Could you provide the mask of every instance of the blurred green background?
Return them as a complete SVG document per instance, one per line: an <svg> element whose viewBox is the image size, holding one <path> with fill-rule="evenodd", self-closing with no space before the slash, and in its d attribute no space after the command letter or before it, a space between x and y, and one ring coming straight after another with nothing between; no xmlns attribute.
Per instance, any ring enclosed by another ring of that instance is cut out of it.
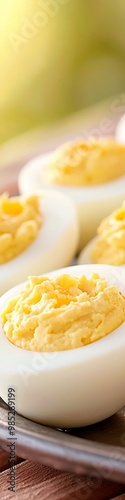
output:
<svg viewBox="0 0 125 500"><path fill-rule="evenodd" d="M4 0L1 4L0 29L0 137L1 143L29 129L50 124L73 112L86 108L103 99L124 91L125 87L125 0L11 0Z"/></svg>

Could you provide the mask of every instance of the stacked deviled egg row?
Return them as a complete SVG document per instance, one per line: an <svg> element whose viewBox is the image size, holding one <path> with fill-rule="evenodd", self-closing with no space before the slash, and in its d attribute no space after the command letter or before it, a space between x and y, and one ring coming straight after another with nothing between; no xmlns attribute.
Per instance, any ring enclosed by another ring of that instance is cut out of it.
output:
<svg viewBox="0 0 125 500"><path fill-rule="evenodd" d="M125 145L119 144L113 138L96 140L92 138L87 142L80 140L65 144L50 154L38 158L24 166L19 175L19 186L20 196L11 198L5 193L0 198L0 295L13 286L26 279L28 275L41 274L70 265L75 257L81 252L77 263L102 263L118 265L125 265L125 204L120 208L125 199ZM99 225L98 235L95 234ZM106 220L102 222L105 216Z"/></svg>
<svg viewBox="0 0 125 500"><path fill-rule="evenodd" d="M125 402L125 270L114 266L125 266L125 146L117 143L112 139L102 139L98 141L92 139L88 142L78 141L63 146L48 156L33 160L29 165L24 167L19 176L19 184L20 196L9 198L5 192L0 198L0 296L0 365L1 397L7 402L8 387L13 387L16 394L15 409L25 417L45 425L68 428L94 424L114 414L124 406ZM77 255L77 263L86 263L90 265L69 266ZM99 224L98 235L95 235Z"/></svg>

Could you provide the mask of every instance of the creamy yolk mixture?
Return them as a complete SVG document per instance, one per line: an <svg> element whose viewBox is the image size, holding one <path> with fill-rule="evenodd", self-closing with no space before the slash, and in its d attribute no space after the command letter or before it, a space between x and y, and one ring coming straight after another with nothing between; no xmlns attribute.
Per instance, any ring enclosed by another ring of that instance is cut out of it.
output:
<svg viewBox="0 0 125 500"><path fill-rule="evenodd" d="M114 212L102 222L97 231L99 238L96 243L95 246L91 252L90 257L94 263L104 263L114 265L120 265L125 264L125 201L121 208L120 208Z"/></svg>
<svg viewBox="0 0 125 500"><path fill-rule="evenodd" d="M28 283L18 297L11 299L7 305L1 316L4 333L9 341L19 347L34 351L59 351L81 347L94 342L109 334L122 324L125 320L125 298L115 287L108 284L105 279L96 274L92 274L89 280L83 274L78 279L69 275L62 275L52 278L44 277L30 277Z"/></svg>
<svg viewBox="0 0 125 500"><path fill-rule="evenodd" d="M110 139L99 139L101 140L90 139L90 141L86 142L78 140L74 142L65 144L57 149L50 164L48 164L46 171L47 181L54 183L72 186L88 186L101 184L115 179L125 174L125 146L121 145Z"/></svg>
<svg viewBox="0 0 125 500"><path fill-rule="evenodd" d="M42 223L42 219L40 210L39 205L39 200L38 196L31 196L24 198L8 198L8 194L3 194L0 198L0 264L3 264L12 259L18 255L29 246L31 242L35 239L40 228Z"/></svg>

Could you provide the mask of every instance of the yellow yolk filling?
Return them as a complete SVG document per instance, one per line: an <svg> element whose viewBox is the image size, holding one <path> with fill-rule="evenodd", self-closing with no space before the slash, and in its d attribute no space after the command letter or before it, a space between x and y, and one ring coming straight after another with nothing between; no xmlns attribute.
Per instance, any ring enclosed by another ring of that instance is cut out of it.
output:
<svg viewBox="0 0 125 500"><path fill-rule="evenodd" d="M24 198L8 198L8 194L5 194L0 197L0 264L3 264L9 261L18 255L29 246L32 241L36 238L39 230L41 226L42 222L41 212L39 206L39 200L38 196L31 196Z"/></svg>
<svg viewBox="0 0 125 500"><path fill-rule="evenodd" d="M120 208L114 212L102 222L97 231L99 238L96 243L95 246L91 252L90 257L94 263L104 263L114 265L120 265L125 264L125 201L121 208Z"/></svg>
<svg viewBox="0 0 125 500"><path fill-rule="evenodd" d="M91 139L87 142L78 140L74 142L65 144L57 149L54 154L51 163L47 167L46 171L47 181L59 184L78 187L83 186L88 186L101 184L115 179L125 174L125 146L121 145L110 139L101 139L99 140Z"/></svg>
<svg viewBox="0 0 125 500"><path fill-rule="evenodd" d="M1 315L4 333L9 341L19 347L34 351L59 351L81 347L94 342L104 337L121 325L125 320L125 298L115 287L108 284L105 279L96 274L92 274L89 280L83 275L78 278L73 277L69 275L62 275L52 278L44 277L30 277L24 289L19 296L10 300Z"/></svg>

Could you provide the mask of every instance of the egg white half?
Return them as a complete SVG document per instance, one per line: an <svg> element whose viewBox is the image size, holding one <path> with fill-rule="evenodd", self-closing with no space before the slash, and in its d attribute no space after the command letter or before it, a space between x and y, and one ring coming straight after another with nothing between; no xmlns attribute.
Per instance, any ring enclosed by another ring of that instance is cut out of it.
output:
<svg viewBox="0 0 125 500"><path fill-rule="evenodd" d="M26 164L22 169L19 175L18 182L19 190L21 194L31 193L34 190L39 193L40 189L50 187L51 190L55 189L60 191L70 197L75 202L77 209L80 228L80 236L78 250L80 251L83 247L95 234L96 230L103 218L110 214L113 211L120 206L125 197L125 175L113 181L96 186L84 187L72 187L53 184L48 184L45 178L45 172L47 164L52 160L53 153L50 154L39 156Z"/></svg>
<svg viewBox="0 0 125 500"><path fill-rule="evenodd" d="M106 418L112 415L125 405L125 322L121 326L104 338L84 347L61 352L42 353L29 351L19 348L10 343L4 334L0 325L0 395L6 403L7 399L8 388L11 387L15 389L15 403L17 412L26 417L34 421L47 425L58 427L75 427L93 424ZM84 273L88 278L93 271L100 274L98 275L105 277L109 284L115 285L125 295L125 270L113 266L99 265L85 265L70 267L49 273L48 276L51 276L69 273L74 276L79 276ZM19 293L24 287L24 283L4 294L0 301L0 313L5 307L8 300Z"/></svg>
<svg viewBox="0 0 125 500"><path fill-rule="evenodd" d="M79 230L77 216L75 207L72 201L62 194L57 192L52 192L48 190L48 191L41 192L42 197L40 203L42 215L42 226L35 240L22 252L18 256L4 264L0 265L0 295L1 295L12 287L26 279L28 275L41 274L58 268L64 266L69 265L76 252L79 238Z"/></svg>
<svg viewBox="0 0 125 500"><path fill-rule="evenodd" d="M83 249L79 255L78 260L77 258L77 263L78 265L85 264L94 264L90 256L91 252L95 246L98 240L99 240L99 236L98 235L94 237ZM117 267L125 268L125 264L123 264Z"/></svg>

